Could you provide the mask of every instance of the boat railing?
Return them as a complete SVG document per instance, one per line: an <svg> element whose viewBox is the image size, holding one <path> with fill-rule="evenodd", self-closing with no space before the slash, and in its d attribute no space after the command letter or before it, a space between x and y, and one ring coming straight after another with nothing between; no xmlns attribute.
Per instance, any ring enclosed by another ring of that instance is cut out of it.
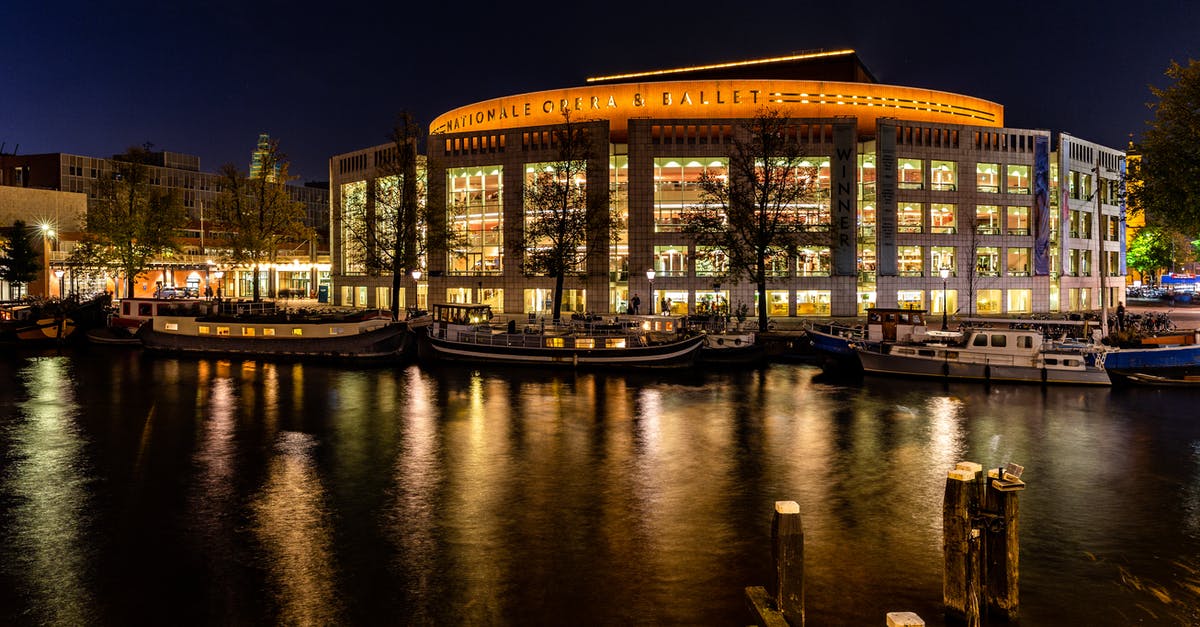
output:
<svg viewBox="0 0 1200 627"><path fill-rule="evenodd" d="M621 334L617 333L607 334L598 333L580 334L521 333L495 332L490 329L477 329L473 331L462 331L456 336L458 342L484 346L530 348L556 348L547 344L547 340L564 339L564 348L577 348L579 340L592 338L605 340L605 342L591 348L606 348L610 339L626 339L625 347L645 346L645 337L639 334ZM571 341L571 346L565 346L568 337Z"/></svg>

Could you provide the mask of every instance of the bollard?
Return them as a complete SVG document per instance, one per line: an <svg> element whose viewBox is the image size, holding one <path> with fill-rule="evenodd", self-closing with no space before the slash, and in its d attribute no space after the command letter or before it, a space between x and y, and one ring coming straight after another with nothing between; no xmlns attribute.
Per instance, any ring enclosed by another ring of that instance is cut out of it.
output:
<svg viewBox="0 0 1200 627"><path fill-rule="evenodd" d="M803 571L804 535L798 502L790 501L776 501L772 524L772 555L775 571L773 592L776 607L793 627L804 625L804 575Z"/></svg>
<svg viewBox="0 0 1200 627"><path fill-rule="evenodd" d="M887 627L925 627L925 622L920 616L912 612L889 612L886 616L886 623Z"/></svg>
<svg viewBox="0 0 1200 627"><path fill-rule="evenodd" d="M943 522L944 573L943 600L947 616L958 620L968 620L969 598L969 566L971 555L971 537L972 513L977 487L977 476L982 469L978 464L963 461L956 469L949 472L944 493Z"/></svg>
<svg viewBox="0 0 1200 627"><path fill-rule="evenodd" d="M1012 621L1018 619L1019 584L1019 493L1025 486L1024 482L1001 469L993 469L988 472L988 486L984 494L983 509L990 522L986 533L984 551L986 558L983 580L986 607L989 615Z"/></svg>

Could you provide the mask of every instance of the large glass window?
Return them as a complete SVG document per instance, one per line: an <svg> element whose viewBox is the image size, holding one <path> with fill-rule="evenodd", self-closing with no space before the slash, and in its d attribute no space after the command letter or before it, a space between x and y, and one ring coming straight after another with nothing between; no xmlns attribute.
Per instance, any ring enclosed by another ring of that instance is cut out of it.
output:
<svg viewBox="0 0 1200 627"><path fill-rule="evenodd" d="M682 230L683 224L682 217L690 208L700 205L703 201L703 196L700 186L701 177L706 173L716 177L727 177L728 160L723 158L655 158L654 163L654 210L655 230L659 232L677 232Z"/></svg>
<svg viewBox="0 0 1200 627"><path fill-rule="evenodd" d="M1011 194L1030 194L1030 185L1029 166L1009 164L1007 168L1006 191Z"/></svg>
<svg viewBox="0 0 1200 627"><path fill-rule="evenodd" d="M907 309L924 309L924 291L920 290L897 290L897 303L900 308Z"/></svg>
<svg viewBox="0 0 1200 627"><path fill-rule="evenodd" d="M716 277L723 276L728 273L728 259L723 249L714 247L698 246L696 249L696 276L701 277Z"/></svg>
<svg viewBox="0 0 1200 627"><path fill-rule="evenodd" d="M1001 218L999 207L994 205L976 205L976 232L980 234L989 235L997 235L1001 233Z"/></svg>
<svg viewBox="0 0 1200 627"><path fill-rule="evenodd" d="M950 276L956 276L955 248L946 246L933 246L931 249L931 274L935 273L939 273L941 269L945 268L950 270Z"/></svg>
<svg viewBox="0 0 1200 627"><path fill-rule="evenodd" d="M999 193L999 163L976 163L976 187L979 192L992 193Z"/></svg>
<svg viewBox="0 0 1200 627"><path fill-rule="evenodd" d="M1029 218L1030 207L1009 206L1007 209L1007 223L1006 232L1010 235L1030 235L1031 233Z"/></svg>
<svg viewBox="0 0 1200 627"><path fill-rule="evenodd" d="M932 189L936 191L955 191L957 187L957 162L951 161L932 160L931 166Z"/></svg>
<svg viewBox="0 0 1200 627"><path fill-rule="evenodd" d="M830 316L831 292L827 290L800 290L796 292L796 305L797 315L802 316Z"/></svg>
<svg viewBox="0 0 1200 627"><path fill-rule="evenodd" d="M1032 313L1032 290L1028 289L1009 289L1007 295L1007 313Z"/></svg>
<svg viewBox="0 0 1200 627"><path fill-rule="evenodd" d="M976 309L977 313L987 315L1001 314L1002 296L1002 291L998 289L981 289L977 291L976 300Z"/></svg>
<svg viewBox="0 0 1200 627"><path fill-rule="evenodd" d="M827 247L806 247L798 249L797 254L798 261L797 276L829 276L831 271L831 248Z"/></svg>
<svg viewBox="0 0 1200 627"><path fill-rule="evenodd" d="M610 282L628 282L628 254L628 183L629 179L628 158L627 154L612 154L609 158L609 201L611 214L619 224L614 237L610 242ZM626 145L612 145L625 151Z"/></svg>
<svg viewBox="0 0 1200 627"><path fill-rule="evenodd" d="M815 194L801 199L793 209L796 222L810 230L828 230L832 223L831 210L831 186L830 163L829 157L804 157L799 164L800 168L796 174L802 179L815 177L816 187Z"/></svg>
<svg viewBox="0 0 1200 627"><path fill-rule="evenodd" d="M1022 277L1030 276L1030 248L1020 247L1011 247L1007 249L1006 272L1007 276Z"/></svg>
<svg viewBox="0 0 1200 627"><path fill-rule="evenodd" d="M978 276L989 277L999 276L1000 260L1000 255L999 248L995 247L978 247L976 255L976 271Z"/></svg>
<svg viewBox="0 0 1200 627"><path fill-rule="evenodd" d="M789 315L789 292L786 290L768 290L767 295L768 299L767 303L768 315L778 317L785 317Z"/></svg>
<svg viewBox="0 0 1200 627"><path fill-rule="evenodd" d="M667 277L686 277L688 272L688 250L686 245L665 245L654 247L654 268L658 276Z"/></svg>
<svg viewBox="0 0 1200 627"><path fill-rule="evenodd" d="M898 271L901 276L922 276L923 264L923 251L921 246L898 246Z"/></svg>
<svg viewBox="0 0 1200 627"><path fill-rule="evenodd" d="M900 204L897 215L898 227L898 232L903 233L923 233L923 203L904 202Z"/></svg>
<svg viewBox="0 0 1200 627"><path fill-rule="evenodd" d="M448 222L450 229L458 235L462 243L460 248L449 251L448 273L453 274L499 274L503 269L503 246L502 165L447 169L447 194Z"/></svg>
<svg viewBox="0 0 1200 627"><path fill-rule="evenodd" d="M858 178L861 188L860 200L867 201L874 201L876 193L876 157L874 153L865 152L859 154L858 165Z"/></svg>
<svg viewBox="0 0 1200 627"><path fill-rule="evenodd" d="M897 160L898 175L897 180L900 189L924 189L924 161L920 159L903 158Z"/></svg>
<svg viewBox="0 0 1200 627"><path fill-rule="evenodd" d="M565 209L573 216L585 213L586 174L581 167L563 162L553 163L526 163L524 184L527 192L537 189L539 185L544 185L554 199L554 204L566 204L560 210ZM526 232L537 224L536 220L545 219L539 213L547 216L552 224L561 224L562 217L548 217L555 209L551 207L537 206L527 201L524 216ZM580 242L572 259L564 259L575 264L567 272L584 273L587 253L585 244ZM531 242L525 242L545 251L556 245L552 237L542 236ZM526 266L527 273L531 267L537 267L533 262ZM559 197L560 191L564 192L564 197ZM531 250L527 254L538 252ZM567 216L568 222L573 219Z"/></svg>
<svg viewBox="0 0 1200 627"><path fill-rule="evenodd" d="M345 274L361 274L366 272L364 239L361 235L366 231L367 218L366 181L357 181L341 185L342 213L341 244L342 248L343 269Z"/></svg>
<svg viewBox="0 0 1200 627"><path fill-rule="evenodd" d="M956 206L952 204L931 204L930 209L930 213L931 233L952 234L956 232L957 223L956 216Z"/></svg>

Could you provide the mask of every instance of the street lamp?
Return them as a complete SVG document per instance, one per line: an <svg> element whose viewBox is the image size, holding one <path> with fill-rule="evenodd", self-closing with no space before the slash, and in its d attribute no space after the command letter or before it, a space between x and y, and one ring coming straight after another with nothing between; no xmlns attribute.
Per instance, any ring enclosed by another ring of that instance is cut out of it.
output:
<svg viewBox="0 0 1200 627"><path fill-rule="evenodd" d="M420 309L419 294L419 282L423 272L419 269L413 269L410 273L414 281L414 301L413 305L414 309Z"/></svg>
<svg viewBox="0 0 1200 627"><path fill-rule="evenodd" d="M654 316L655 302L655 297L653 287L653 282L656 275L655 271L652 269L646 270L646 276L649 282L650 287L649 292L650 301L649 304L649 314Z"/></svg>
<svg viewBox="0 0 1200 627"><path fill-rule="evenodd" d="M54 270L54 273L59 282L59 291L58 295L61 300L64 296L64 277L65 273L62 269Z"/></svg>
<svg viewBox="0 0 1200 627"><path fill-rule="evenodd" d="M947 280L950 274L950 269L947 267L943 267L938 271L943 282L943 301L942 306L943 310L942 329L944 331L948 330L947 313L948 308L947 291Z"/></svg>

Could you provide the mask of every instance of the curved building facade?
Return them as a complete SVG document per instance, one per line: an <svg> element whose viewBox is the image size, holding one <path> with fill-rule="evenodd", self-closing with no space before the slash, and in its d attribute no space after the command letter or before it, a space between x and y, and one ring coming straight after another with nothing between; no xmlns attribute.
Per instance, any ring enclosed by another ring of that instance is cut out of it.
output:
<svg viewBox="0 0 1200 627"><path fill-rule="evenodd" d="M1117 186L1125 159L1121 152L1060 134L1054 147L1050 131L1005 128L1003 106L980 98L932 90L875 83L850 50L819 54L821 63L847 63L843 68L810 67L813 57L791 57L591 79L591 85L494 98L454 109L432 120L427 150L427 200L431 217L463 236L456 250L429 250L420 282L406 281L405 305L432 302L487 302L501 312L538 315L550 310L554 278L525 275L519 257L525 213L523 188L539 165L558 159L552 135L567 115L593 137L585 184L605 208L621 217L618 236L589 232L586 266L565 281L564 310L597 313L624 312L631 297L680 313L703 313L767 300L770 316L853 316L870 306L911 307L978 315L1083 310L1100 307L1102 273L1110 304L1123 296L1123 221ZM725 171L734 144L747 136L743 124L767 109L783 113L819 180L820 196L797 210L797 219L825 238L787 258L772 259L766 294L723 271L719 251L702 250L683 233L682 213L700 202L699 177ZM383 282L353 271L351 243L338 236L338 208L347 205L351 187L371 181L374 163L386 146L336 156L331 162L335 234L346 250L333 253L342 303L375 306L392 297Z"/></svg>

